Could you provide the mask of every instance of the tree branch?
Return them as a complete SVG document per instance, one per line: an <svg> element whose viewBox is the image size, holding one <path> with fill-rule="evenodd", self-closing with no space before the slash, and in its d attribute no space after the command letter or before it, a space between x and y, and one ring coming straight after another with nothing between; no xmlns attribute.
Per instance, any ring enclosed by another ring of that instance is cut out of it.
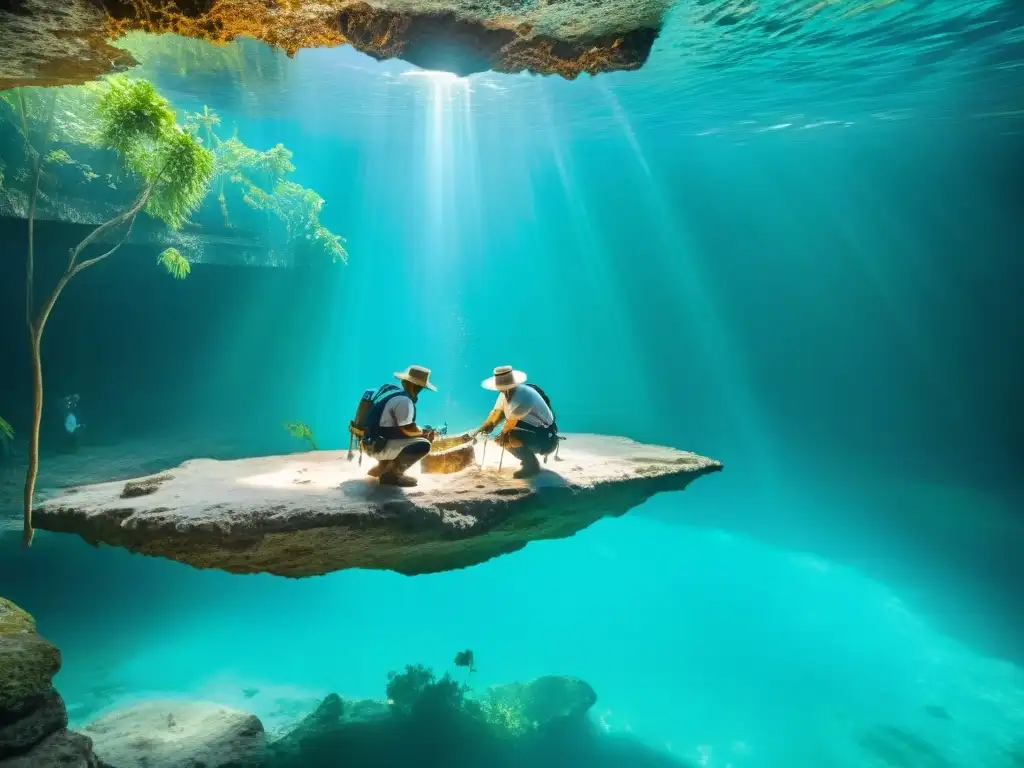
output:
<svg viewBox="0 0 1024 768"><path fill-rule="evenodd" d="M137 212L130 220L129 226L122 239L112 248L99 256L78 263L71 271L72 276L89 267L111 256L128 241L137 218Z"/></svg>
<svg viewBox="0 0 1024 768"><path fill-rule="evenodd" d="M73 249L70 252L67 272L72 273L75 269L77 259L83 250L101 236L130 220L134 223L134 219L146 204L157 182L153 182L143 192L133 205L129 209L99 226L95 229Z"/></svg>
<svg viewBox="0 0 1024 768"><path fill-rule="evenodd" d="M18 92L19 108L25 141L34 165L33 172L33 182L28 213L28 243L26 267L26 323L31 329L34 304L34 234L35 216L38 202L43 160L43 155L49 142L57 99L56 93L53 94L45 114L44 129L40 148L37 152L30 142L23 97L19 88Z"/></svg>

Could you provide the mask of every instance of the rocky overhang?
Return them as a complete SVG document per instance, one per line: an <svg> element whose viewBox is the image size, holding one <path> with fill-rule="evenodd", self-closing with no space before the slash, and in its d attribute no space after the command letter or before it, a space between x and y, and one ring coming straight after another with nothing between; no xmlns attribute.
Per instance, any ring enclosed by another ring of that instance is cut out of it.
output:
<svg viewBox="0 0 1024 768"><path fill-rule="evenodd" d="M250 36L293 54L303 48L348 44L377 59L397 58L427 69L448 71L462 76L481 71L551 73L571 80L580 74L639 69L647 59L670 3L659 0L626 3L619 0L566 0L556 3L536 3L517 0L388 0L371 4L356 0L76 0L10 0L0 5L0 88L77 84L132 66L132 56L109 43L129 30L177 34L219 43Z"/></svg>
<svg viewBox="0 0 1024 768"><path fill-rule="evenodd" d="M517 462L506 454L499 472L500 448L488 446L485 465L446 475L419 475L419 486L409 489L381 486L364 475L369 463L348 462L343 451L323 451L225 461L197 458L169 471L143 478L69 488L42 504L35 512L36 527L44 530L77 534L90 543L120 546L132 551L176 560L200 568L216 568L235 573L265 572L292 577L312 576L349 568L387 569L410 575L462 568L523 548L529 541L568 537L603 517L621 515L660 492L682 490L696 478L723 468L718 461L670 448L645 445L622 438L591 435L568 435L560 459L530 481L511 477Z"/></svg>

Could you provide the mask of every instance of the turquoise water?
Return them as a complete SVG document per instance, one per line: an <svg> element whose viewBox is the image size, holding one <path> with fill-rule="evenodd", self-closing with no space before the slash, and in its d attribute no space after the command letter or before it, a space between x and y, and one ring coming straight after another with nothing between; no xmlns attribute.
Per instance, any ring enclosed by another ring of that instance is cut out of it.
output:
<svg viewBox="0 0 1024 768"><path fill-rule="evenodd" d="M489 74L460 79L338 49L303 51L292 61L246 42L243 68L188 74L142 65L180 110L216 109L225 129L258 149L282 142L294 151L295 179L326 199L321 221L347 240L348 266L272 266L209 241L196 251L192 275L179 285L154 272L146 245L83 276L58 305L45 343L50 392L79 391L95 438L78 452L109 476L152 460L156 470L190 457L295 451L281 423L308 421L323 448L339 448L358 395L411 363L432 367L440 392L422 397L419 420L460 430L480 423L493 401L478 385L496 364L521 366L552 396L563 430L627 436L720 458L726 470L563 540L541 542L469 569L422 576L352 570L303 580L205 571L43 532L28 553L0 527L1 592L35 614L41 631L62 649L65 664L56 681L75 727L141 698L207 699L255 713L269 730L285 729L328 693L382 698L388 672L419 661L443 673L464 647L476 652L475 687L564 673L588 680L599 696L590 716L601 734L632 737L678 764L716 768L1017 767L1024 758L1024 617L1021 613L1020 392L1024 327L1020 322L1020 18L1012 3L897 3L854 19L823 12L787 42L760 34L755 24L701 26L679 5L644 70L570 81ZM20 260L4 264L4 415L23 430L28 402L19 298ZM44 253L64 254L72 233L44 222L39 235ZM44 489L75 481L57 460L44 458ZM239 233L261 233L266 221L243 209L233 212ZM1 502L6 519L18 515L15 493Z"/></svg>

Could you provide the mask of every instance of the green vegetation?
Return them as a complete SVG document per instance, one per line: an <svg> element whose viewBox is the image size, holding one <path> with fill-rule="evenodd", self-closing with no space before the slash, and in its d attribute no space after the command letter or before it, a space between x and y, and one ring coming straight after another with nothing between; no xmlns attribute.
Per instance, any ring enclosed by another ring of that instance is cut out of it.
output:
<svg viewBox="0 0 1024 768"><path fill-rule="evenodd" d="M529 704L526 685L511 685L488 689L481 698L474 698L469 685L457 683L448 672L439 680L432 670L422 665L408 665L403 673L389 672L386 694L394 715L413 719L434 721L455 718L463 718L487 729L493 736L503 739L519 737L538 727L538 723L529 717ZM456 666L475 668L471 650L456 655Z"/></svg>
<svg viewBox="0 0 1024 768"><path fill-rule="evenodd" d="M259 212L283 226L288 242L297 250L328 255L333 262L348 260L342 238L326 229L319 220L325 200L287 177L295 171L290 150L279 144L263 152L250 148L234 136L225 140L218 134L221 118L207 107L180 120L165 98L146 80L117 76L84 86L46 89L16 89L0 93L0 121L15 141L0 142L0 187L25 213L29 230L26 269L26 322L30 332L34 411L29 437L29 463L24 492L24 545L32 544L31 512L39 460L39 432L42 414L43 384L40 352L44 328L57 299L73 276L115 254L129 239L140 215L171 230L198 226L193 218L212 189L216 189L221 217L229 227L228 210L235 205ZM74 199L99 201L106 218L69 252L63 272L46 297L38 296L35 278L35 226L40 204L56 207ZM156 261L173 279L186 279L192 270L189 261L177 248L167 248ZM288 430L317 449L311 432L305 424L298 434Z"/></svg>
<svg viewBox="0 0 1024 768"><path fill-rule="evenodd" d="M40 351L44 327L57 300L69 281L83 270L109 258L127 241L139 215L142 211L173 229L180 227L203 200L214 171L214 157L198 139L178 125L173 109L150 82L116 77L83 90L88 94L77 106L90 108L88 114L76 113L62 123L60 116L68 111L58 109L59 92L45 92L34 99L22 89L7 99L16 106L27 155L32 163L28 216L29 235L26 276L26 321L29 328L33 380L34 410L29 442L29 461L24 494L24 546L32 544L32 506L39 461L39 438L43 397L43 381ZM141 192L122 211L93 229L71 252L63 273L47 297L37 308L35 282L34 227L42 177L48 162L67 166L72 157L65 151L48 151L51 142L75 129L83 140L114 152L119 159L121 170L135 181ZM98 254L85 257L89 247L113 240L113 246Z"/></svg>
<svg viewBox="0 0 1024 768"><path fill-rule="evenodd" d="M311 428L307 424L300 422L292 422L284 425L285 430L292 436L300 440L308 442L311 450L319 450L315 442Z"/></svg>
<svg viewBox="0 0 1024 768"><path fill-rule="evenodd" d="M188 260L176 249L172 247L165 250L158 257L158 264L162 266L169 275L175 279L182 280L186 278L191 272L191 266Z"/></svg>
<svg viewBox="0 0 1024 768"><path fill-rule="evenodd" d="M0 441L9 441L14 439L14 431L11 425L4 419L0 416Z"/></svg>
<svg viewBox="0 0 1024 768"><path fill-rule="evenodd" d="M284 225L290 242L320 249L335 262L348 262L343 239L323 226L319 219L325 200L314 191L287 179L296 169L292 161L293 153L280 143L268 150L260 151L248 147L235 136L225 140L217 133L222 119L205 105L203 111L187 114L185 125L214 152L216 159L216 173L214 184L224 224L229 229L232 225L229 213L228 194L234 187L234 194L249 208L277 218Z"/></svg>
<svg viewBox="0 0 1024 768"><path fill-rule="evenodd" d="M503 738L517 738L536 728L536 723L530 721L526 713L526 708L520 696L512 695L508 688L489 690L479 705L482 720L486 723L494 734Z"/></svg>
<svg viewBox="0 0 1024 768"><path fill-rule="evenodd" d="M437 679L433 671L422 665L408 665L403 673L389 672L386 694L393 713L403 716L419 718L441 715L454 715L464 712L466 703L465 696L469 687L457 683L447 672L441 679Z"/></svg>

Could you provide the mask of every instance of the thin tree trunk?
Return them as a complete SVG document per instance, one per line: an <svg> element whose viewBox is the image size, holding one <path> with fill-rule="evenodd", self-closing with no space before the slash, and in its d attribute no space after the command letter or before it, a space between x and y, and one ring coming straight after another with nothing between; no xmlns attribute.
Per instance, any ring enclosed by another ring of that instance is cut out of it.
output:
<svg viewBox="0 0 1024 768"><path fill-rule="evenodd" d="M33 417L29 440L29 464L26 476L23 539L23 546L29 547L35 534L31 524L31 506L39 458L39 440L42 406L42 375L39 349L41 333L35 329L32 319L34 299L34 224L38 201L44 153L48 145L56 103L56 94L53 95L47 109L44 131L38 152L32 147L29 135L27 117L23 93L18 90L18 103L25 142L34 161L34 173L28 213L28 244L26 268L26 323L29 336L30 354L33 382Z"/></svg>
<svg viewBox="0 0 1024 768"><path fill-rule="evenodd" d="M23 546L30 547L34 536L32 518L34 490L38 474L39 460L39 440L43 400L43 388L41 358L41 342L45 325L60 294L72 278L81 271L111 256L128 240L138 214L146 204L156 182L147 188L130 209L96 228L70 252L68 266L35 320L29 322L34 401L34 411L32 427L29 439L29 457L24 494L23 521ZM101 235L125 223L129 225L124 237L112 248L99 256L81 262L77 261L83 249Z"/></svg>
<svg viewBox="0 0 1024 768"><path fill-rule="evenodd" d="M39 441L43 401L42 372L40 350L41 336L32 328L30 334L31 360L33 391L33 414L29 442L29 457L24 494L23 547L31 546L34 536L34 529L32 525L32 508L34 489L38 472L39 458Z"/></svg>

